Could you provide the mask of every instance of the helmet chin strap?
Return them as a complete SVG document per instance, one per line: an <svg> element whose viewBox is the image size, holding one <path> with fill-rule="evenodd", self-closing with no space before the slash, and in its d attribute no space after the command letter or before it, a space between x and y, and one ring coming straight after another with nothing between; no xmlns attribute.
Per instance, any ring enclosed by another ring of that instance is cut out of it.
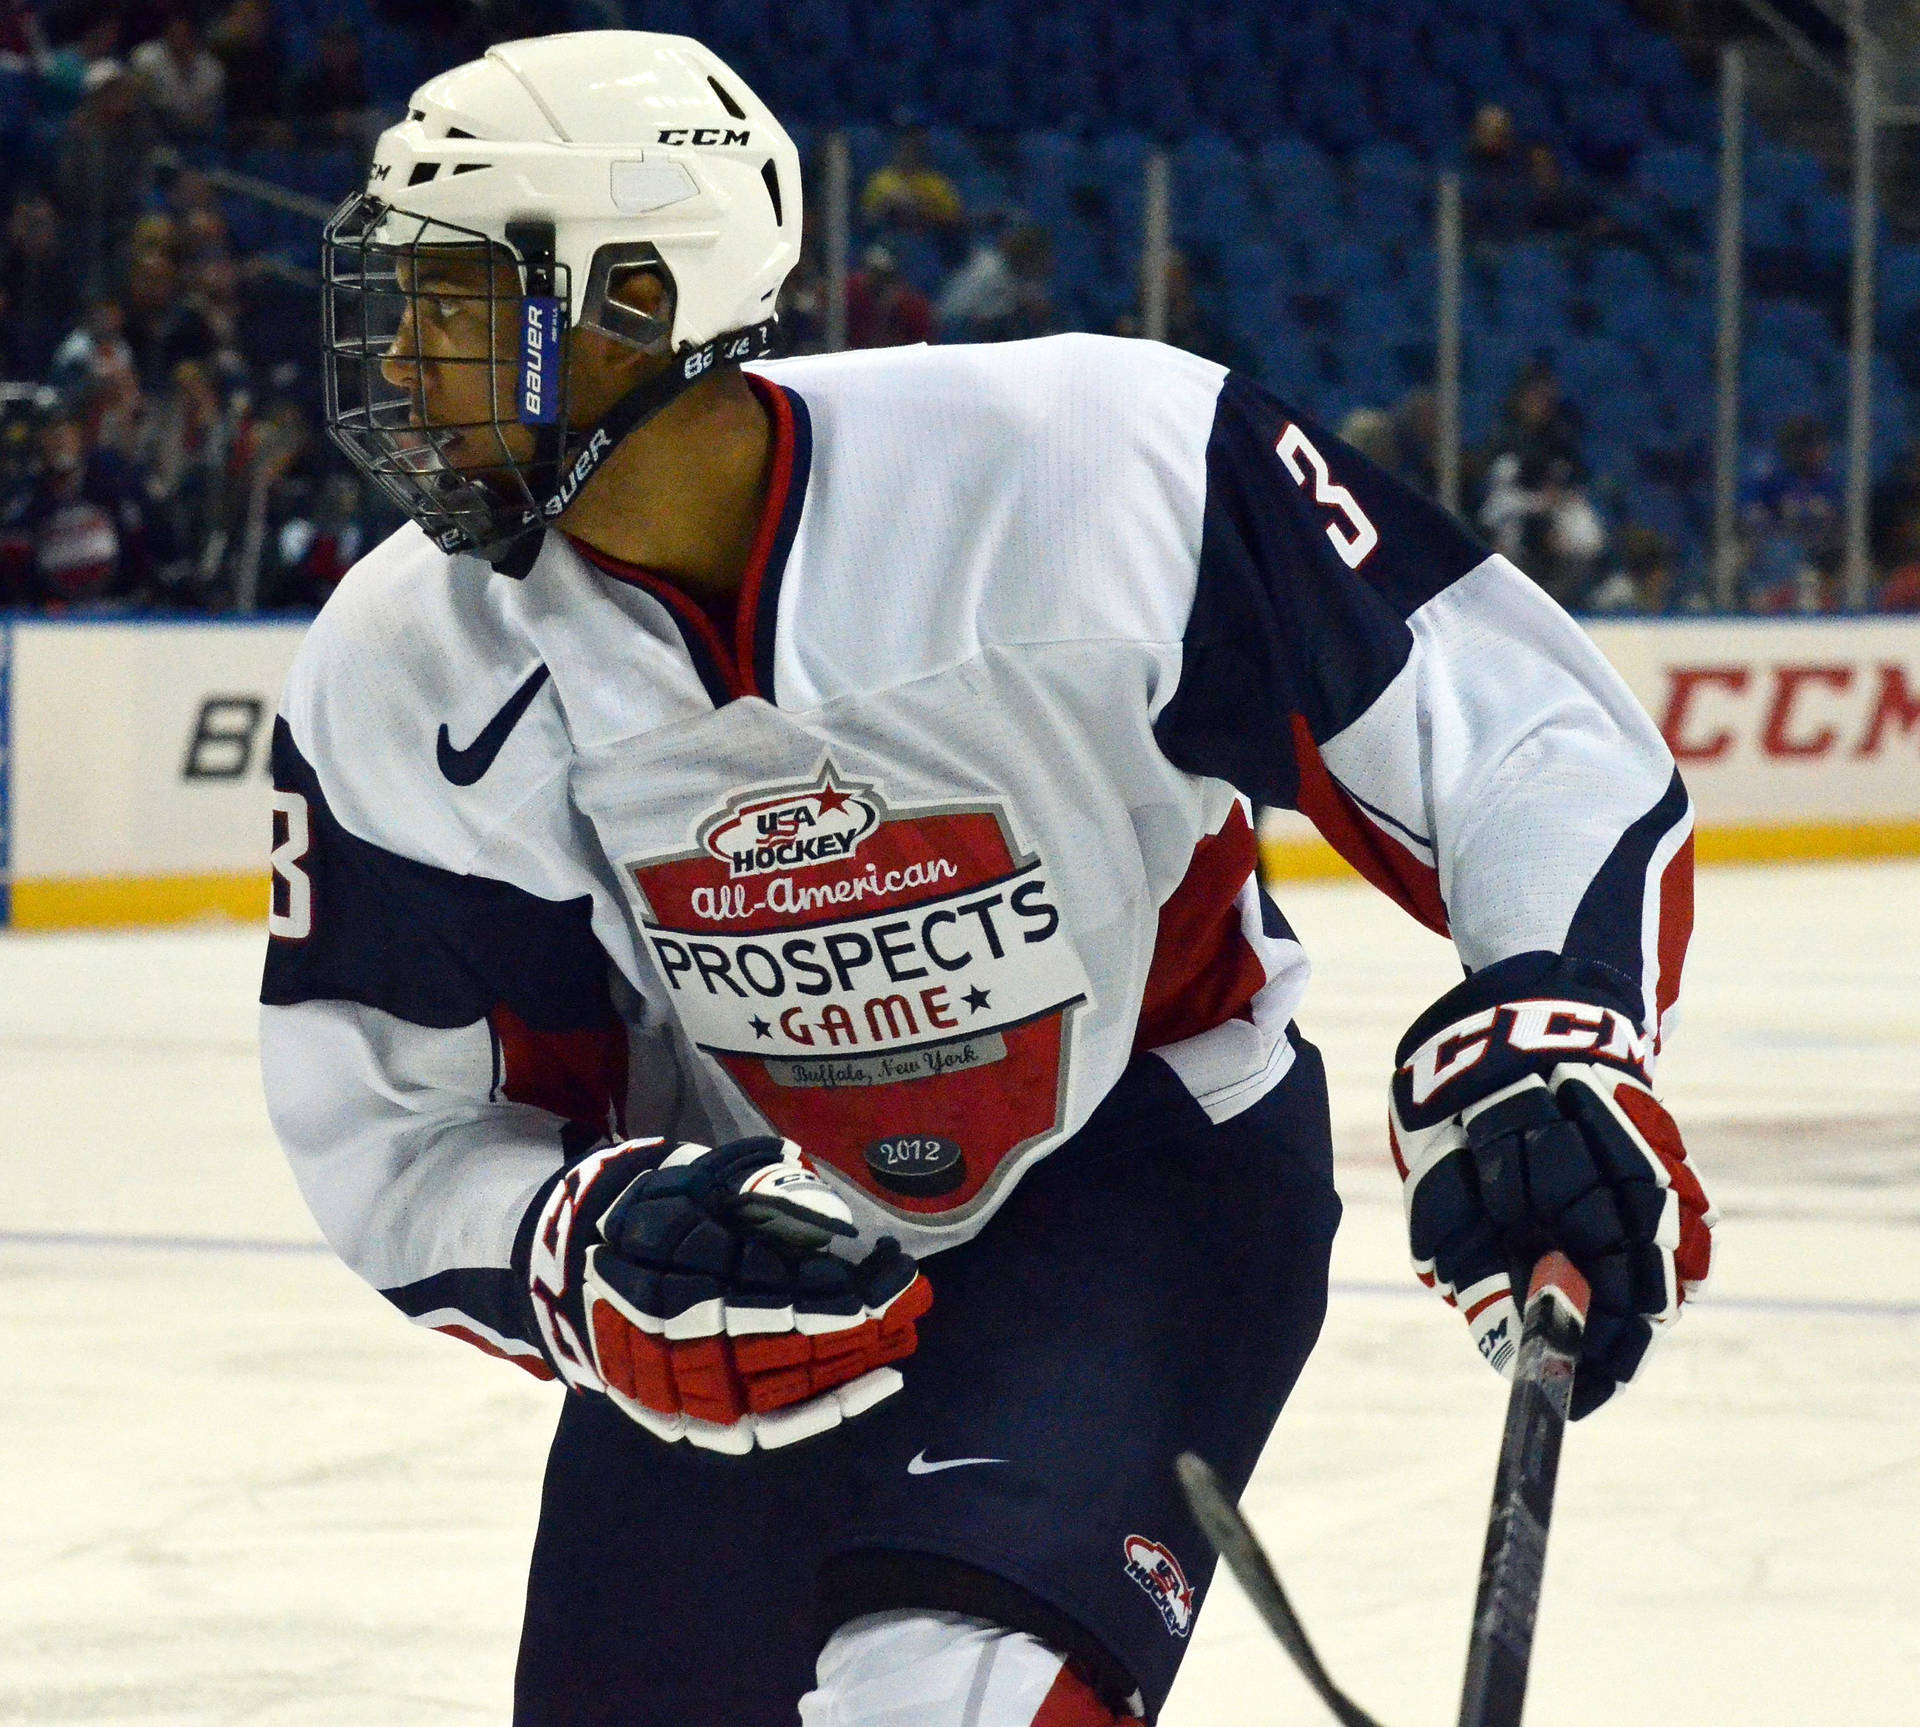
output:
<svg viewBox="0 0 1920 1727"><path fill-rule="evenodd" d="M546 531L571 504L588 481L626 437L660 413L689 388L715 372L772 356L774 323L771 319L722 333L705 344L679 353L669 367L640 383L623 395L589 431L566 437L555 465L557 481L553 491L534 509L522 510L518 523L475 551L499 573L516 580L526 577L540 551Z"/></svg>

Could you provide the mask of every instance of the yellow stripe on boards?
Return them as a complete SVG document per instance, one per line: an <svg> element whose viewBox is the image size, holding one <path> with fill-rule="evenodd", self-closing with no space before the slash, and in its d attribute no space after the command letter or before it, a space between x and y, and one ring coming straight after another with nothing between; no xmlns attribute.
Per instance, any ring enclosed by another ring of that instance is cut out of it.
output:
<svg viewBox="0 0 1920 1727"><path fill-rule="evenodd" d="M1920 855L1920 821L1887 821L1883 822L1747 825L1704 828L1696 832L1696 859L1703 864L1733 864L1860 859ZM1324 840L1262 840L1259 853L1264 880L1271 881L1353 878L1355 873Z"/></svg>
<svg viewBox="0 0 1920 1727"><path fill-rule="evenodd" d="M267 876L245 873L144 877L26 880L13 884L11 927L26 930L119 927L170 924L214 917L263 922L270 894ZM1703 865L1859 859L1920 855L1920 820L1883 822L1752 825L1705 828L1696 834L1696 856ZM1273 882L1354 878L1354 872L1324 840L1264 840L1259 847L1263 878Z"/></svg>
<svg viewBox="0 0 1920 1727"><path fill-rule="evenodd" d="M1740 863L1839 860L1920 855L1920 820L1857 823L1749 825L1703 829L1696 837L1696 856L1702 863Z"/></svg>
<svg viewBox="0 0 1920 1727"><path fill-rule="evenodd" d="M219 917L263 923L268 906L269 884L265 874L246 873L144 877L26 880L13 884L11 924L13 928L39 930L157 925Z"/></svg>

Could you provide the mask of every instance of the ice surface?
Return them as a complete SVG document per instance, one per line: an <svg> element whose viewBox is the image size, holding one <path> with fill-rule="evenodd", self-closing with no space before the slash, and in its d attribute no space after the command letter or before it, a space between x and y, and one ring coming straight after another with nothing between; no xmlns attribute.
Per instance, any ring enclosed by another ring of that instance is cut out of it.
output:
<svg viewBox="0 0 1920 1727"><path fill-rule="evenodd" d="M268 1131L252 1062L258 936L221 931L0 938L0 1323L7 1372L0 1427L0 1721L367 1727L506 1721L521 1579L555 1393L472 1351L406 1326L321 1249ZM1528 1716L1539 1727L1905 1725L1920 1719L1920 880L1920 865L1705 872L1685 1015L1661 1081L1726 1216L1715 1288L1656 1351L1642 1383L1568 1436ZM1380 1129L1386 1068L1399 1029L1456 975L1450 950L1364 890L1329 884L1282 896L1319 969L1302 1023L1328 1055L1346 1218L1327 1330L1249 1493L1249 1509L1334 1673L1392 1727L1453 1721L1503 1398L1456 1318L1411 1286ZM1325 1719L1229 1582L1203 1612L1167 1727L1276 1727Z"/></svg>

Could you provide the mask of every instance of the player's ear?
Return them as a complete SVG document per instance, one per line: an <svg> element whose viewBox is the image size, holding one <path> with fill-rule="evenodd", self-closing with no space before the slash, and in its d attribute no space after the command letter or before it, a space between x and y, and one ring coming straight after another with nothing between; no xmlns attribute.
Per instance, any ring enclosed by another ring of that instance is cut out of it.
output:
<svg viewBox="0 0 1920 1727"><path fill-rule="evenodd" d="M671 362L662 345L646 350L585 323L573 331L569 359L570 420L577 428L592 424L631 388ZM657 271L642 264L616 271L608 283L608 298L645 317L665 321L672 316L672 289Z"/></svg>
<svg viewBox="0 0 1920 1727"><path fill-rule="evenodd" d="M649 318L662 319L670 315L671 291L659 271L647 265L637 265L613 271L608 284L608 297L630 310Z"/></svg>

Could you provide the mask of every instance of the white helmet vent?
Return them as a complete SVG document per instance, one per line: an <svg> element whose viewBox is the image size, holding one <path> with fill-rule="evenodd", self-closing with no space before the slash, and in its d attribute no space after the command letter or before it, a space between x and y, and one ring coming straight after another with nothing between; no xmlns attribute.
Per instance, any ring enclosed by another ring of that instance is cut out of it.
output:
<svg viewBox="0 0 1920 1727"><path fill-rule="evenodd" d="M748 118L746 112L717 79L709 74L707 80L725 109L733 118L743 120Z"/></svg>

